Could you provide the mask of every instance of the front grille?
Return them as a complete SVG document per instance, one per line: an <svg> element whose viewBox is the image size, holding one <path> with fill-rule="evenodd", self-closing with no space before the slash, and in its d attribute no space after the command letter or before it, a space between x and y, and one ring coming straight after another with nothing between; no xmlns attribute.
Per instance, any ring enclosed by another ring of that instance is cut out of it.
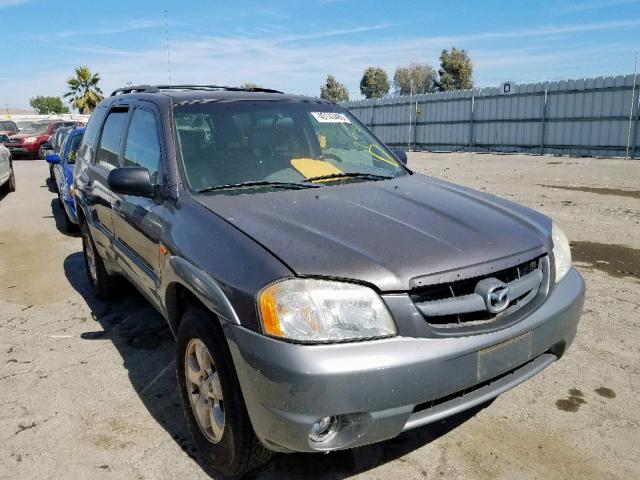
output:
<svg viewBox="0 0 640 480"><path fill-rule="evenodd" d="M442 284L424 287L417 289L411 293L411 298L429 325L433 327L446 329L479 326L484 327L502 320L511 316L535 300L543 298L548 284L548 258L546 255L488 275L465 279L446 284ZM477 289L479 282L485 279L495 279L510 286L510 290L513 294L508 304L504 310L498 313L492 313L487 309L483 296L479 295Z"/></svg>

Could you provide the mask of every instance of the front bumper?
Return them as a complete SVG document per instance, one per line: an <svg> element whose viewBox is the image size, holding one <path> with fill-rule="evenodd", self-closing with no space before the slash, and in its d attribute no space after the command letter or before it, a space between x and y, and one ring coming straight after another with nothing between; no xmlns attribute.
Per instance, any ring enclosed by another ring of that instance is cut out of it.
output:
<svg viewBox="0 0 640 480"><path fill-rule="evenodd" d="M552 290L543 304L520 322L499 331L462 337L424 338L397 337L383 340L326 345L301 345L275 340L236 325L224 325L248 412L257 436L267 448L278 451L322 451L349 448L393 438L403 431L430 423L481 404L536 374L561 356L575 337L584 299L584 280L573 268ZM324 445L309 441L309 431L314 422L325 416L343 416L339 422L344 428Z"/></svg>

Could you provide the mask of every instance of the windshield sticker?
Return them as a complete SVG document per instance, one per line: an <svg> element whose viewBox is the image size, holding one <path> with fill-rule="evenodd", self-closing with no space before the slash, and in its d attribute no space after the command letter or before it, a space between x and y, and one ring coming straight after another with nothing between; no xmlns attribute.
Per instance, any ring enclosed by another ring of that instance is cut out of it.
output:
<svg viewBox="0 0 640 480"><path fill-rule="evenodd" d="M350 121L344 114L335 112L310 112L313 117L320 123L351 123Z"/></svg>

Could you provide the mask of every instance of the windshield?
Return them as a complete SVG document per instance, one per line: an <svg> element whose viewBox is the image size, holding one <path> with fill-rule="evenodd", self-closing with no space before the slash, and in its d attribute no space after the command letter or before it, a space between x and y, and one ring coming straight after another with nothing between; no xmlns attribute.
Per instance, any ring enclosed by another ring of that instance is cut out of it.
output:
<svg viewBox="0 0 640 480"><path fill-rule="evenodd" d="M49 125L48 123L35 123L25 127L21 132L21 133L28 134L42 134L47 132Z"/></svg>
<svg viewBox="0 0 640 480"><path fill-rule="evenodd" d="M306 181L314 185L384 179L404 175L407 171L381 142L368 132L364 126L346 110L332 104L299 102L244 101L176 105L174 112L178 146L180 151L187 183L193 190L204 190L223 186L264 188L272 184L304 185Z"/></svg>

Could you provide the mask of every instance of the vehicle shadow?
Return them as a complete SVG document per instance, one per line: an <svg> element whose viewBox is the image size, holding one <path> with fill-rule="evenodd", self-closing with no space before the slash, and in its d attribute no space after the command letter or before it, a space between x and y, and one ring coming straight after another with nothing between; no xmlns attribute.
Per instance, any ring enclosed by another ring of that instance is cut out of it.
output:
<svg viewBox="0 0 640 480"><path fill-rule="evenodd" d="M50 177L46 177L45 181L45 185L41 187L47 188L49 192L53 193L57 193L56 185L54 179L53 181Z"/></svg>
<svg viewBox="0 0 640 480"><path fill-rule="evenodd" d="M212 478L222 480L223 476L211 471L198 460L183 415L181 402L175 379L175 343L166 322L140 294L124 278L116 298L107 302L97 299L93 294L86 276L83 254L77 251L64 260L64 271L69 282L85 300L90 308L93 319L99 323L103 330L81 334L81 338L88 341L111 341L121 356L132 386L153 418L168 432L179 446ZM490 403L484 405L429 426L404 433L397 438L373 445L326 454L278 454L266 465L245 477L252 480L279 480L283 478L297 478L325 480L340 480L368 471L397 459L429 443L450 432L471 418Z"/></svg>
<svg viewBox="0 0 640 480"><path fill-rule="evenodd" d="M63 206L61 206L58 199L56 198L51 200L51 207L52 215L43 218L53 218L55 222L57 230L62 234L69 237L78 237L80 234L79 229L73 232L67 231L65 227L65 219L66 213Z"/></svg>

